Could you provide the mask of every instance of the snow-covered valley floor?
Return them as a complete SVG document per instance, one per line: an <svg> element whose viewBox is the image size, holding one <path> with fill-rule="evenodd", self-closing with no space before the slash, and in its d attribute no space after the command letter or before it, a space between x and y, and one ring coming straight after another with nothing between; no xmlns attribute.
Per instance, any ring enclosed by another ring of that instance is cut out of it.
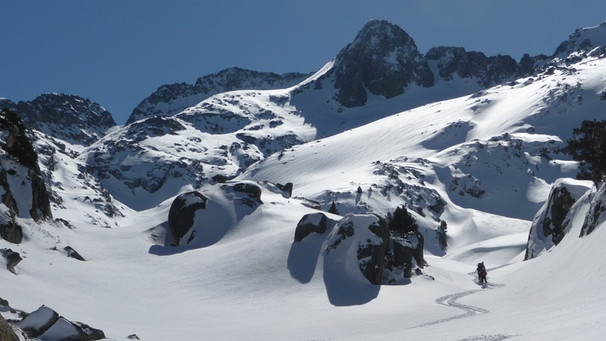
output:
<svg viewBox="0 0 606 341"><path fill-rule="evenodd" d="M28 231L34 238L18 246L25 259L17 268L18 276L6 271L0 272L4 297L16 308L31 312L44 303L68 318L85 321L105 331L108 338L122 340L133 333L143 340L393 340L397 339L452 340L597 340L606 329L602 322L606 315L603 305L606 299L602 281L606 275L606 268L592 268L592 257L602 254L606 235L601 229L582 239L569 238L551 252L534 260L522 262L527 233L516 233L495 238L467 248L463 252L451 251L452 257L427 256L428 265L421 276L413 276L411 283L397 286L374 286L367 283L346 284L344 279L323 271L323 256L318 254L322 241L321 236L311 236L298 243L293 242L294 228L301 215L313 211L273 192L263 191L263 198L266 203L244 218L217 243L209 247L190 250L180 250L157 245L151 237L150 221L161 220L168 213L169 201L156 209L140 213L121 228L106 229L96 228L73 230L55 227ZM475 263L481 256L489 268L489 287L481 288L474 281ZM86 262L78 261L50 248L58 243L72 246L87 258ZM339 305L332 304L330 295L340 296ZM301 281L301 271L307 271L308 281Z"/></svg>

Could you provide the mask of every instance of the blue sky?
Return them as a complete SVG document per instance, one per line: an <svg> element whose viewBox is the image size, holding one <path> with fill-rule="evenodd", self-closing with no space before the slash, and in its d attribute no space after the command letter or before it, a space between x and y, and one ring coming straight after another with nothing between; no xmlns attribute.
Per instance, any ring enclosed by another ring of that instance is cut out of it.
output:
<svg viewBox="0 0 606 341"><path fill-rule="evenodd" d="M255 70L281 73L293 71L308 72L315 71L332 58L348 43L352 41L362 26L370 19L384 19L398 25L411 35L422 53L435 46L459 46L491 55L508 54L518 59L524 54L549 54L577 28L594 26L606 20L606 0L549 1L517 0L498 1L488 0L413 0L407 1L313 0L303 1L271 0L209 1L103 0L57 0L0 0L0 96L15 101L32 99L44 92L59 92L79 95L99 103L111 112L118 124L123 124L137 104L163 84L181 82L194 83L197 77L216 72L234 66Z"/></svg>

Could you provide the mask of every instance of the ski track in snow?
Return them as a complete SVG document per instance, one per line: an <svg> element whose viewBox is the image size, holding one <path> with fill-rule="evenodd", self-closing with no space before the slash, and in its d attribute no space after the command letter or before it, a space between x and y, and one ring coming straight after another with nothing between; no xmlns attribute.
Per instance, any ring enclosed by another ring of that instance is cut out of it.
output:
<svg viewBox="0 0 606 341"><path fill-rule="evenodd" d="M419 328L448 322L457 319L483 314L489 313L489 310L474 306L464 304L457 302L460 298L480 292L486 289L476 289L455 293L440 297L435 300L436 303L442 305L455 308L463 311L463 313L461 314L433 321L428 322L418 325L412 328ZM484 340L497 341L506 339L509 337L505 335L482 335L464 339L460 341ZM501 284L488 283L487 288L490 289L505 286Z"/></svg>

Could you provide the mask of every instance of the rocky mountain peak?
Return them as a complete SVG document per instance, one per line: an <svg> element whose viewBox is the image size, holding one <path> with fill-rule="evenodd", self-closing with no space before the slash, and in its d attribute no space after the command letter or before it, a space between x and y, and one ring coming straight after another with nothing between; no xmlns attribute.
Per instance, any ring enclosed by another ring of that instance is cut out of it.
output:
<svg viewBox="0 0 606 341"><path fill-rule="evenodd" d="M351 45L356 46L361 45L374 50L382 50L385 52L393 51L397 47L409 45L416 50L416 46L413 39L400 27L385 20L371 20L362 27Z"/></svg>
<svg viewBox="0 0 606 341"><path fill-rule="evenodd" d="M423 55L419 52L413 39L401 28L384 20L374 20L367 23L358 34L352 43L345 47L336 58L336 65L335 88L339 90L337 98L340 103L347 107L354 107L364 105L367 100L367 90L372 94L390 98L402 94L409 84L416 84L428 87L433 85L434 77Z"/></svg>
<svg viewBox="0 0 606 341"><path fill-rule="evenodd" d="M14 108L19 114L27 126L38 130L51 136L76 144L89 145L101 138L108 129L116 125L111 113L99 104L79 96L55 93L45 93L30 101L17 103Z"/></svg>
<svg viewBox="0 0 606 341"><path fill-rule="evenodd" d="M599 24L601 25L586 28L578 29L565 41L560 44L554 53L553 58L570 59L578 59L587 56L602 56L606 55L606 22Z"/></svg>

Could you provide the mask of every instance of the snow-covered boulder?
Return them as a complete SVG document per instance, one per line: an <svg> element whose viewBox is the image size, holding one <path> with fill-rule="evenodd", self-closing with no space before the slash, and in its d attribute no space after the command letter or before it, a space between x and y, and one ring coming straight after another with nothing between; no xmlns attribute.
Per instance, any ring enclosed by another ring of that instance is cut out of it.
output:
<svg viewBox="0 0 606 341"><path fill-rule="evenodd" d="M79 322L73 322L59 315L55 310L43 305L35 311L27 315L20 321L16 322L16 326L23 330L30 338L35 338L44 341L75 340L84 340L84 341L105 339L104 332Z"/></svg>
<svg viewBox="0 0 606 341"><path fill-rule="evenodd" d="M331 265L329 270L345 274L348 281L359 281L361 276L369 283L375 285L389 285L409 283L406 279L412 277L412 268L421 269L426 264L423 256L424 244L424 238L420 232L412 232L402 237L392 237L384 220L374 215L362 215L348 214L333 227L326 240L324 254L326 264Z"/></svg>
<svg viewBox="0 0 606 341"><path fill-rule="evenodd" d="M321 213L312 213L304 215L298 223L296 227L294 241L299 242L309 235L313 233L322 234L326 232L328 227L332 228L337 222L328 218L325 214Z"/></svg>
<svg viewBox="0 0 606 341"><path fill-rule="evenodd" d="M602 183L596 192L591 198L589 209L585 217L580 233L580 237L582 237L590 234L598 227L606 221L606 183Z"/></svg>
<svg viewBox="0 0 606 341"><path fill-rule="evenodd" d="M566 234L566 230L570 221L568 215L576 201L591 188L593 182L587 181L581 181L568 178L564 178L556 181L552 186L548 199L536 215L531 226L526 251L525 259L532 259L549 250L559 243Z"/></svg>
<svg viewBox="0 0 606 341"><path fill-rule="evenodd" d="M48 307L43 305L33 312L24 317L21 321L17 322L16 325L24 331L31 337L35 337L41 335L56 322L59 318L59 314L55 311Z"/></svg>
<svg viewBox="0 0 606 341"><path fill-rule="evenodd" d="M389 239L389 231L384 222L374 215L357 215L349 214L337 223L330 233L327 239L327 245L324 252L325 258L331 262L343 264L346 272L353 278L357 277L361 274L372 284L381 284L381 283Z"/></svg>
<svg viewBox="0 0 606 341"><path fill-rule="evenodd" d="M252 182L230 182L222 184L211 184L201 187L196 190L180 194L174 200L169 211L168 224L168 232L165 239L164 246L179 246L188 249L207 247L217 242L244 217L250 214L263 204L261 197L262 191L260 185Z"/></svg>
<svg viewBox="0 0 606 341"><path fill-rule="evenodd" d="M181 238L193 227L195 214L197 210L206 208L207 197L196 191L192 191L190 192L182 193L174 199L169 211L168 222L170 234L173 240L172 245L175 246L179 245Z"/></svg>

